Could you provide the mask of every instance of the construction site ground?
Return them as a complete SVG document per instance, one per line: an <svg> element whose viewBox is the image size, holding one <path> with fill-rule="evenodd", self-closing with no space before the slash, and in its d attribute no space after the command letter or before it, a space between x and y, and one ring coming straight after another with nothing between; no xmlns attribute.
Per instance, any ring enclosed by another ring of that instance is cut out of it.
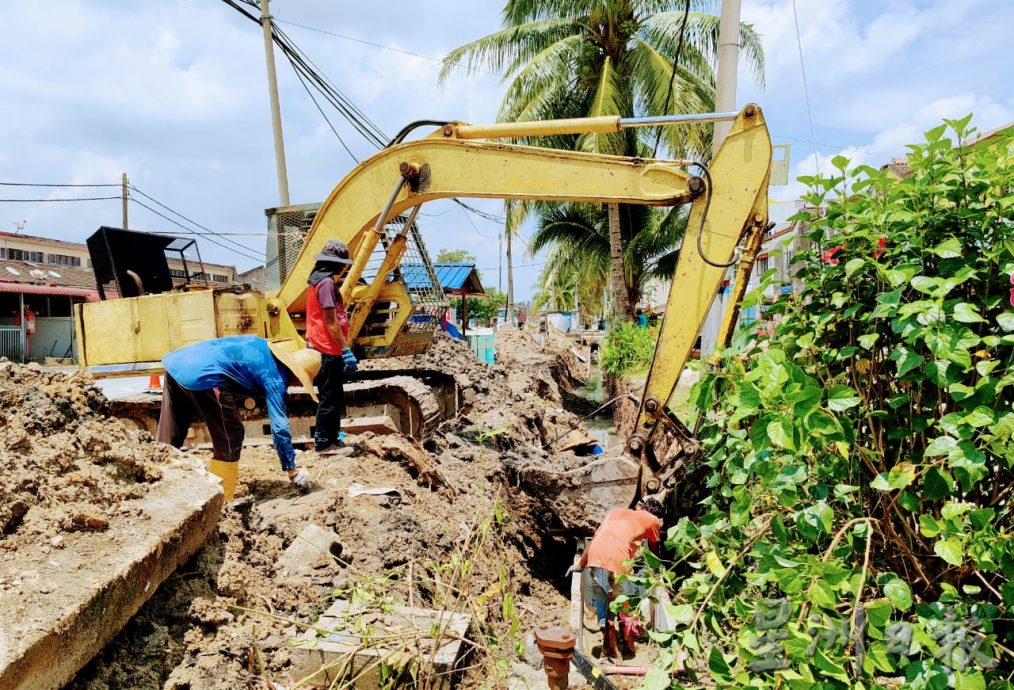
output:
<svg viewBox="0 0 1014 690"><path fill-rule="evenodd" d="M205 689L327 687L298 673L300 650L292 645L336 599L355 602L364 607L404 606L467 614L473 618L457 687L541 687L545 680L530 634L538 623L567 624L571 590L566 576L578 539L589 535L609 506L569 501L562 490L571 474L589 464L589 458L553 450L580 418L564 408L564 396L579 386L587 368L574 356L566 339L550 337L544 348L523 332L501 332L497 337L498 361L493 367L479 362L463 345L441 335L427 353L411 358L364 363L375 368L437 367L456 375L463 394L463 415L445 422L422 446L401 435L349 437L340 455L323 457L306 450L296 459L314 478L313 490L300 495L287 480L271 446L244 449L236 500L226 507L202 549L168 577L117 636L81 670L67 688ZM143 434L108 420L77 444L111 434L123 445L136 447L127 458L157 454L154 472L164 463L194 462L194 454L165 449ZM59 512L30 531L40 548L81 538L89 529L60 529L60 521L88 520L88 505ZM73 401L76 388L87 391L88 401L101 396L85 377L53 374ZM57 449L38 460L37 472L51 472L62 461ZM106 513L117 516L119 495L95 499ZM0 541L16 553L18 531ZM59 578L60 590L74 589L75 579ZM51 419L36 432L60 426ZM149 466L137 461L135 473ZM2 509L11 511L7 495Z"/></svg>

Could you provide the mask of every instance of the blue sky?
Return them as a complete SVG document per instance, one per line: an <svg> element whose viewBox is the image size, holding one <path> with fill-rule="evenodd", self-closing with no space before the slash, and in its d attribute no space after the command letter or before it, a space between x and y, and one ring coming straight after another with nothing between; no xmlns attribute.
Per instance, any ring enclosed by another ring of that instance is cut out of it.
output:
<svg viewBox="0 0 1014 690"><path fill-rule="evenodd" d="M5 139L0 151L0 182L117 183L124 170L139 189L204 226L226 233L255 252L264 249L265 209L278 203L260 28L218 0L37 0L0 5L6 40L0 67L0 117ZM943 118L973 113L983 130L1014 120L1014 85L1010 76L1009 27L1014 26L1014 3L1004 0L922 1L796 0L818 154L815 160L803 90L791 0L743 0L743 20L754 23L763 38L767 57L766 86L760 90L745 73L740 75L739 101L762 104L775 142L792 144L792 176L812 171L840 152L865 163L879 164L904 153L904 146ZM493 121L502 90L496 76L456 74L442 89L435 84L440 58L452 48L498 28L501 4L487 0L450 0L427 6L408 0L377 0L370 3L329 0L272 0L271 8L286 32L343 91L389 134L417 118ZM278 61L291 202L321 201L353 165L283 59ZM10 231L25 219L24 232L81 241L100 225L120 225L119 200L72 203L0 203L0 229ZM488 286L497 284L499 226L443 203L426 207L423 228L429 249L463 248L476 255ZM1 187L2 199L115 195L116 189L81 190ZM519 298L530 296L542 258L526 256L523 244L515 246ZM132 203L131 227L174 232L178 227ZM203 258L248 268L256 262L202 241ZM362 158L373 150L342 121L332 118L355 155ZM802 189L796 184L771 189L772 199L792 200ZM387 46L383 48L303 28L295 23ZM477 206L499 214L496 202L476 202ZM786 216L789 204L776 204L773 216Z"/></svg>

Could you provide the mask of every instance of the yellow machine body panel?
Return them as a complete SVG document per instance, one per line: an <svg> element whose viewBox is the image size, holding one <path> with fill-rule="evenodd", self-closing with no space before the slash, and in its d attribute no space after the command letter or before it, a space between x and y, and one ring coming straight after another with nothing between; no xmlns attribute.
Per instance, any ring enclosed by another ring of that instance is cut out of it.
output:
<svg viewBox="0 0 1014 690"><path fill-rule="evenodd" d="M254 291L202 290L198 291L164 293L124 299L115 299L77 305L75 315L79 363L87 367L161 361L162 355L187 345L218 337L249 334L263 335L264 329L261 313L262 294Z"/></svg>

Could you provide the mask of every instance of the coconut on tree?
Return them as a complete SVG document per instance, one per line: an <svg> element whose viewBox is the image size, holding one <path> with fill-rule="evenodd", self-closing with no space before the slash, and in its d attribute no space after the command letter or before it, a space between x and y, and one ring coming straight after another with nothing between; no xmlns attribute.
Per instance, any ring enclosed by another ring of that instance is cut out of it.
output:
<svg viewBox="0 0 1014 690"><path fill-rule="evenodd" d="M624 117L713 111L715 78L719 17L709 12L717 2L629 0L509 0L503 11L503 29L452 50L444 60L440 76L442 83L456 69L497 71L508 85L497 116L501 122L618 115ZM590 214L574 213L585 220L580 233L604 235L605 243L590 236L584 246L609 265L612 301L616 315L629 318L640 294L641 276L675 263L655 259L674 252L682 235L679 209L661 210L618 204ZM665 156L710 159L711 125L699 124L682 127L666 127L659 131L627 129L620 132L528 138L527 144L615 155L651 157L657 145ZM760 39L750 24L741 24L740 57L761 82L764 62ZM527 210L540 216L540 231L555 204L540 203L515 212L515 219ZM630 251L631 245L656 246L663 235L668 243L653 257ZM558 242L550 231L544 247ZM677 69L672 67L683 35ZM579 232L576 224L567 233Z"/></svg>

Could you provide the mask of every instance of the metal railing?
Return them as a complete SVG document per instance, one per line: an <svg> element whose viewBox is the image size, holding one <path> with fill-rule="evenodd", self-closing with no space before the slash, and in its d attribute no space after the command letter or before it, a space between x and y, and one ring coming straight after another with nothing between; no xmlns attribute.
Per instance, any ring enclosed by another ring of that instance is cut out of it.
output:
<svg viewBox="0 0 1014 690"><path fill-rule="evenodd" d="M12 361L22 363L24 362L25 346L22 330L20 325L16 326L10 326L0 325L0 357L5 357Z"/></svg>

